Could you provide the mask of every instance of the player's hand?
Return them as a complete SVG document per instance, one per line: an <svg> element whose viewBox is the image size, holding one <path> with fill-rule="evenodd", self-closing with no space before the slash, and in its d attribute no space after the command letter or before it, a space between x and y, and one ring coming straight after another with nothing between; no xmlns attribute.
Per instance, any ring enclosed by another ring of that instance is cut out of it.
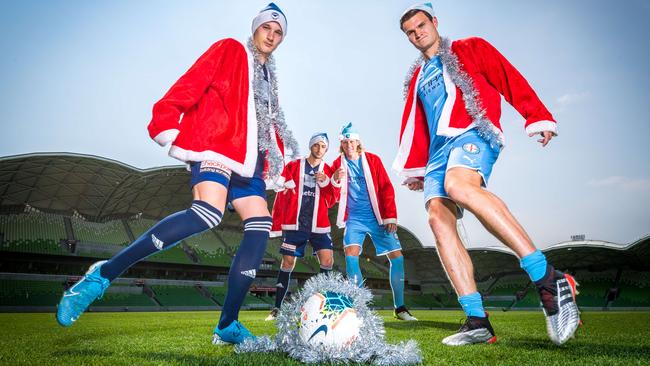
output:
<svg viewBox="0 0 650 366"><path fill-rule="evenodd" d="M338 184L345 175L345 170L341 167L340 167L333 173L332 177L337 183Z"/></svg>
<svg viewBox="0 0 650 366"><path fill-rule="evenodd" d="M551 140L554 136L555 135L554 132L550 131L545 131L538 133L540 134L542 138L536 141L542 144L542 147L545 147ZM535 134L529 134L529 137L531 137Z"/></svg>
<svg viewBox="0 0 650 366"><path fill-rule="evenodd" d="M386 232L391 233L395 233L397 230L397 224L391 223L390 224L386 224L384 227Z"/></svg>
<svg viewBox="0 0 650 366"><path fill-rule="evenodd" d="M322 172L317 172L314 174L314 178L315 178L317 182L321 183L325 181L327 179L327 175Z"/></svg>
<svg viewBox="0 0 650 366"><path fill-rule="evenodd" d="M410 182L407 184L407 188L412 191L422 191L423 189L424 182L422 180L419 180Z"/></svg>

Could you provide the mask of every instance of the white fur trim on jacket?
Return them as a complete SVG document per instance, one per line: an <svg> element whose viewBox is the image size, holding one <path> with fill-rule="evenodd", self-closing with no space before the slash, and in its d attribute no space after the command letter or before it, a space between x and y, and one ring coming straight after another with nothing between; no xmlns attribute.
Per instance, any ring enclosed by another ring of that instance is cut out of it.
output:
<svg viewBox="0 0 650 366"><path fill-rule="evenodd" d="M171 142L173 142L176 138L180 131L177 129L170 129L161 132L157 135L154 137L154 141L157 142L160 146L164 146Z"/></svg>
<svg viewBox="0 0 650 366"><path fill-rule="evenodd" d="M525 130L528 135L532 135L543 132L547 131L552 132L557 137L557 123L550 121L542 120L544 121L539 121L532 123L527 126Z"/></svg>

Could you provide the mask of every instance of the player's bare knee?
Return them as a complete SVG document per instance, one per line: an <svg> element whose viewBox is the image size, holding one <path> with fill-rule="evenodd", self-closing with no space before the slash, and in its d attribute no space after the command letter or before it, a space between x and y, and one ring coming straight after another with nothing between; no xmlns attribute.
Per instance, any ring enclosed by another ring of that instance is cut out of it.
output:
<svg viewBox="0 0 650 366"><path fill-rule="evenodd" d="M293 270L295 263L295 257L289 256L283 256L282 263L281 261L281 266L282 270L287 271Z"/></svg>
<svg viewBox="0 0 650 366"><path fill-rule="evenodd" d="M320 266L326 268L332 268L333 264L333 258L331 257L326 256L326 257L320 259Z"/></svg>

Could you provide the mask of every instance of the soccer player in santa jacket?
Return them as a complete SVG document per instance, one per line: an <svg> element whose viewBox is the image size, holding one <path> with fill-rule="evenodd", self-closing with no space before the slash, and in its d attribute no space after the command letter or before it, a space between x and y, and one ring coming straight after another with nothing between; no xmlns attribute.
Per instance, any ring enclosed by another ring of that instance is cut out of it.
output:
<svg viewBox="0 0 650 366"><path fill-rule="evenodd" d="M93 301L101 297L111 281L137 262L154 253L171 248L181 240L217 226L220 222L225 205L229 201L244 222L244 235L230 268L227 293L219 322L213 332L213 344L236 344L254 336L238 321L238 313L262 260L271 227L271 218L267 207L265 189L279 178L284 166L284 146L297 156L297 144L285 122L279 105L272 53L283 40L287 32L286 17L275 4L271 3L252 20L252 36L245 44L230 38L220 40L211 46L153 107L153 116L148 128L151 138L162 146L171 143L169 155L187 163L191 170L191 186L194 200L189 208L164 218L126 248L109 260L95 263L81 280L65 292L58 307L57 320L63 326L71 326Z"/></svg>
<svg viewBox="0 0 650 366"><path fill-rule="evenodd" d="M344 238L344 249L346 261L346 270L348 278L361 286L363 282L363 277L360 269L359 258L366 235L369 235L374 245L377 256L386 255L390 263L390 284L392 289L394 305L394 317L400 320L414 321L418 320L411 315L404 303L404 258L401 252L401 245L397 236L397 214L393 186L379 157L364 150L361 145L360 134L349 122L342 129L339 137L341 154L332 164L333 173L332 184L335 188L335 195L339 203L337 217L337 225L341 228L345 227Z"/></svg>
<svg viewBox="0 0 650 366"><path fill-rule="evenodd" d="M548 333L553 343L562 344L572 337L579 323L579 313L575 300L575 282L571 276L557 271L547 263L545 256L535 247L525 231L499 198L485 189L493 167L503 146L503 133L499 123L501 95L526 119L525 128L529 136L541 135L540 143L545 147L556 134L556 122L525 79L491 44L481 38L470 38L451 42L437 34L438 21L430 3L416 4L405 11L400 20L400 26L410 41L421 53L406 80L406 100L402 122L398 155L392 167L405 179L405 184L412 190L423 190L430 226L436 238L437 251L448 276L456 291L467 320L457 333L444 339L443 343L449 345L461 345L473 343L494 343L496 338L475 283L472 262L458 235L456 223L464 208L472 212L491 233L516 253L523 268L537 287L546 319Z"/></svg>
<svg viewBox="0 0 650 366"><path fill-rule="evenodd" d="M275 305L266 319L268 321L275 319L288 290L291 273L295 266L296 257L304 257L307 241L312 247L312 252L317 256L320 266L320 273L327 273L331 271L333 266L333 247L330 234L331 228L327 210L334 205L335 201L330 180L332 172L330 167L322 160L329 147L329 140L326 133L316 133L309 140L310 154L307 158L303 158L291 162L286 165L282 175L283 187L278 190L272 211L273 223L271 236L282 235L282 243L280 249L282 260L277 279Z"/></svg>

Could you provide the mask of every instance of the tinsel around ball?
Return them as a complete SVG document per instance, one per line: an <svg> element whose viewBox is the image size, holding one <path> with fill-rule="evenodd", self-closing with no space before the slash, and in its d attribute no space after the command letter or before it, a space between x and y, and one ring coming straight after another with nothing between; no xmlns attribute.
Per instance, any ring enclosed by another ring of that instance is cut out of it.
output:
<svg viewBox="0 0 650 366"><path fill-rule="evenodd" d="M385 334L383 321L375 312L368 308L368 303L373 299L370 290L364 287L360 288L353 283L348 281L339 273L334 272L327 274L319 274L309 279L301 290L284 303L276 320L278 331L274 339L266 336L251 340L247 340L235 348L237 353L278 351L287 353L291 357L304 363L348 363L352 362L367 363L380 366L397 366L417 364L422 362L421 353L416 341L412 340L394 345L387 344L385 340ZM322 345L317 346L303 341L299 334L298 326L302 306L313 293L329 292L339 293L351 298L358 317L362 321L359 336L347 347L329 347Z"/></svg>

